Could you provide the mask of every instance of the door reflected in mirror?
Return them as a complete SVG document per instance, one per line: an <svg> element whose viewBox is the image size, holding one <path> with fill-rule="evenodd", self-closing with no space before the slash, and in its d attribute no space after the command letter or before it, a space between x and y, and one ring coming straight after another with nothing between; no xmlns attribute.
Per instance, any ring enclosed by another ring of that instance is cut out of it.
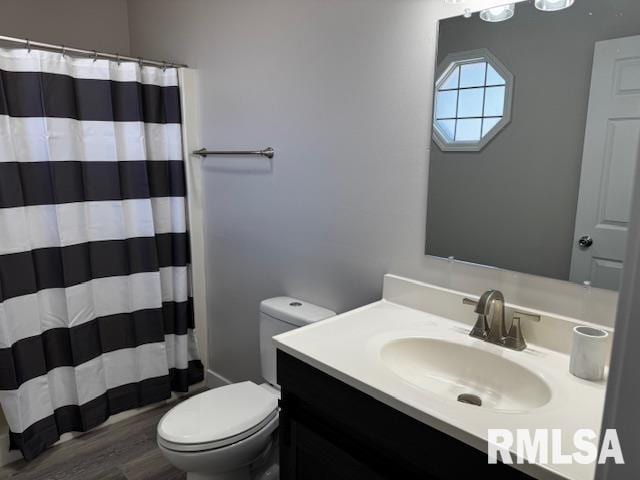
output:
<svg viewBox="0 0 640 480"><path fill-rule="evenodd" d="M434 90L433 135L430 157L426 241L426 254L576 282L616 290L620 284L635 169L640 153L640 2L633 0L579 0L563 10L545 11L531 1L516 3L512 17L499 21L485 21L479 14L442 20L439 25L438 50Z"/></svg>

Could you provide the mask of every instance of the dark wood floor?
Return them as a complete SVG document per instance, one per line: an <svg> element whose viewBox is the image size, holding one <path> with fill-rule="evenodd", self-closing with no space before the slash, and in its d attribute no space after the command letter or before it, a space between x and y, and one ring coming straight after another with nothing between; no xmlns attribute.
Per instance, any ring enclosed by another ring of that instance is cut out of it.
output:
<svg viewBox="0 0 640 480"><path fill-rule="evenodd" d="M0 479L35 480L139 480L145 479L164 480L184 480L186 475L172 467L162 456L156 445L156 426L162 415L177 402L172 402L120 422L94 430L77 438L70 440L50 449L31 462L26 462L22 460L0 469Z"/></svg>

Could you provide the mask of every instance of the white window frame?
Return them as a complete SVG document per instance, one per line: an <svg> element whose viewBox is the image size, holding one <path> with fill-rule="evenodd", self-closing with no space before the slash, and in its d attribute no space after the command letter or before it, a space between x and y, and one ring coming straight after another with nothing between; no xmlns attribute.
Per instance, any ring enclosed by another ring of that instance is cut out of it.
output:
<svg viewBox="0 0 640 480"><path fill-rule="evenodd" d="M504 129L511 121L514 76L487 48L448 54L436 69L436 79L433 100L433 110L432 121L433 139L442 151L479 152ZM475 63L483 61L489 64L505 79L505 93L503 117L491 130L478 141L450 141L440 130L437 123L436 115L437 95L440 87L447 79L449 75L456 67L469 63Z"/></svg>

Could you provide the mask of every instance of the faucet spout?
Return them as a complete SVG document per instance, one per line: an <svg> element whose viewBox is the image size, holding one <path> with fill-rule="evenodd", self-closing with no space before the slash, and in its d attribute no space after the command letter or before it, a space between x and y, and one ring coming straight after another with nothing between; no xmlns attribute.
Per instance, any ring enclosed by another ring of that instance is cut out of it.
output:
<svg viewBox="0 0 640 480"><path fill-rule="evenodd" d="M486 339L489 343L502 344L507 334L506 329L504 306L504 296L499 290L487 290L480 298L476 306L475 312L485 316L489 320L489 330Z"/></svg>

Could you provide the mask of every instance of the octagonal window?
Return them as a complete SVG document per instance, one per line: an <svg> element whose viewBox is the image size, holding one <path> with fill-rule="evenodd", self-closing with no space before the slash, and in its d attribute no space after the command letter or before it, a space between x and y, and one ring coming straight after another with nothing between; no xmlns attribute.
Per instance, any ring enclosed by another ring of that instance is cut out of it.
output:
<svg viewBox="0 0 640 480"><path fill-rule="evenodd" d="M448 55L438 68L437 79L435 86L433 133L434 139L441 149L447 151L479 151L507 125L510 119L513 76L499 60L487 50L485 49Z"/></svg>

